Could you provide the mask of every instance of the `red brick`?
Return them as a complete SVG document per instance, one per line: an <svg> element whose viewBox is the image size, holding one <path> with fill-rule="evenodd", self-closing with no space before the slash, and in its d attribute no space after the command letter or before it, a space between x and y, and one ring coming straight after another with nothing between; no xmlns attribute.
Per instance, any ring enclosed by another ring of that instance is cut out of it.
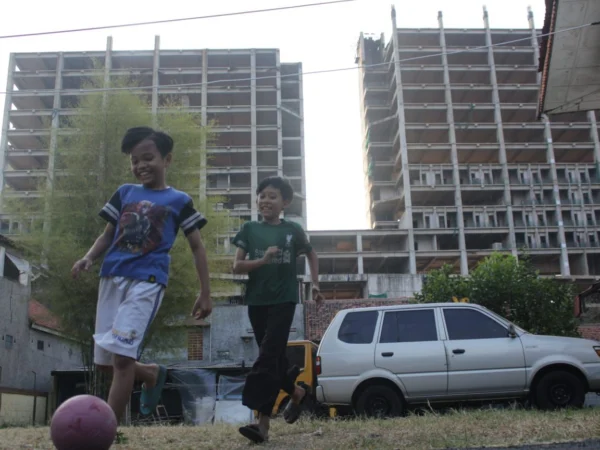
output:
<svg viewBox="0 0 600 450"><path fill-rule="evenodd" d="M577 329L583 338L595 340L600 340L600 324L588 324L582 325Z"/></svg>
<svg viewBox="0 0 600 450"><path fill-rule="evenodd" d="M193 329L188 330L188 341L187 345L188 353L188 360L203 360L203 328Z"/></svg>
<svg viewBox="0 0 600 450"><path fill-rule="evenodd" d="M335 316L340 310L353 308L366 307L373 307L389 305L408 304L409 298L401 298L397 299L368 299L346 300L325 300L319 310L315 303L305 303L305 333L308 339L312 341L318 342Z"/></svg>

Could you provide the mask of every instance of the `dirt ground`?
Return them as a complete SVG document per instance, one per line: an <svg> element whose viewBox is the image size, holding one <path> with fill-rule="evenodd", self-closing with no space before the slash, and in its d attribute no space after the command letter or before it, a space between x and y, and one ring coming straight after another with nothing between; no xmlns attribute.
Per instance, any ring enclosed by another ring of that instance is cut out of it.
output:
<svg viewBox="0 0 600 450"><path fill-rule="evenodd" d="M419 416L413 415L404 418L383 420L303 420L293 425L287 425L281 420L273 420L270 441L260 447L268 449L311 450L385 449L436 449L502 446L582 440L600 437L600 408L572 411L564 411L547 413L523 410L491 410L457 411L445 414L427 413ZM113 446L113 450L188 449L212 449L227 450L256 448L238 434L236 426L218 424L197 427L185 426L159 426L122 428L127 442ZM34 428L10 428L0 429L0 449L53 449L47 426Z"/></svg>

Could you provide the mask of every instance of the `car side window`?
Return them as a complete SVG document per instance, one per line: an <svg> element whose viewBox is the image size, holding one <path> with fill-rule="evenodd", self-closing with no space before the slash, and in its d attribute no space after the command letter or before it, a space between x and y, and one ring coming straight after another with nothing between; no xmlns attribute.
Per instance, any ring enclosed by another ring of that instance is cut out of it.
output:
<svg viewBox="0 0 600 450"><path fill-rule="evenodd" d="M444 310L444 316L450 340L485 339L504 338L508 338L508 329L496 321L481 312L472 309L464 308L448 308Z"/></svg>
<svg viewBox="0 0 600 450"><path fill-rule="evenodd" d="M390 311L385 313L381 334L379 342L384 343L423 342L438 340L437 330L434 312L431 308L422 310L402 311Z"/></svg>
<svg viewBox="0 0 600 450"><path fill-rule="evenodd" d="M338 339L343 342L351 344L369 344L373 342L374 334L378 315L378 311L361 311L359 312L351 312L347 313L343 320L338 333Z"/></svg>

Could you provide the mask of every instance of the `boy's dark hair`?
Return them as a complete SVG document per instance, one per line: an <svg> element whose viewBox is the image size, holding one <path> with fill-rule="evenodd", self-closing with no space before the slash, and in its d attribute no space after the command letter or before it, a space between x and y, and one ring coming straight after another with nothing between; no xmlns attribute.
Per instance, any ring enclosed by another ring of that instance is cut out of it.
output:
<svg viewBox="0 0 600 450"><path fill-rule="evenodd" d="M155 130L149 127L134 127L127 130L122 140L121 149L124 154L130 154L133 149L141 142L145 140L152 140L163 158L172 152L174 144L173 140L170 136L163 132Z"/></svg>
<svg viewBox="0 0 600 450"><path fill-rule="evenodd" d="M284 201L291 201L293 198L294 190L290 183L287 179L277 176L273 176L265 178L261 181L257 188L256 193L258 196L265 188L270 187L279 190L281 194Z"/></svg>

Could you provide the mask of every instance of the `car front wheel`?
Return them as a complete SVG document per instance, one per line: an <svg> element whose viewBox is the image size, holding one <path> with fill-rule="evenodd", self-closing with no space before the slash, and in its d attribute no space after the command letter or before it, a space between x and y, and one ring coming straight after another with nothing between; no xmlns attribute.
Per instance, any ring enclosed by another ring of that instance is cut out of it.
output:
<svg viewBox="0 0 600 450"><path fill-rule="evenodd" d="M387 386L381 385L368 386L359 396L355 408L357 414L362 416L371 417L394 417L402 415L404 411L404 405L402 400L395 390Z"/></svg>
<svg viewBox="0 0 600 450"><path fill-rule="evenodd" d="M563 408L579 408L583 407L585 400L585 387L583 381L578 377L570 372L562 371L554 371L546 374L541 378L535 389L535 402L540 409L547 410Z"/></svg>

